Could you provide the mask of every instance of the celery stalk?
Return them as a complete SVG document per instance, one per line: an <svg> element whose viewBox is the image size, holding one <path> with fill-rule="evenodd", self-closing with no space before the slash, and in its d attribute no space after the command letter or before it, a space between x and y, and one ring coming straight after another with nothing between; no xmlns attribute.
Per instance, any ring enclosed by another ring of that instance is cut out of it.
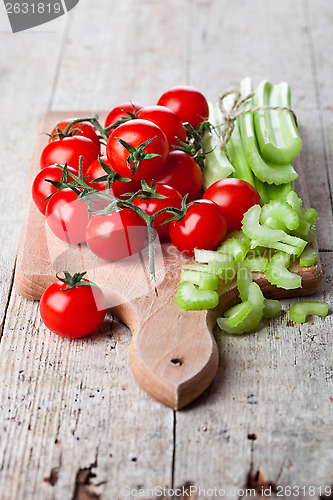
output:
<svg viewBox="0 0 333 500"><path fill-rule="evenodd" d="M248 163L243 146L241 138L240 131L239 119L236 119L234 125L234 129L230 138L226 145L226 149L232 164L235 170L234 175L237 178L245 181L249 183L255 187L255 183L253 175Z"/></svg>

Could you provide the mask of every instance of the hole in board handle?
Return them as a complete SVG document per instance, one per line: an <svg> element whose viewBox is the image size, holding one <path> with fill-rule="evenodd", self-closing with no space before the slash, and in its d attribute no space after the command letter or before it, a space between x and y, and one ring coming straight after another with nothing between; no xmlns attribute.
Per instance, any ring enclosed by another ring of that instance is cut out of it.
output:
<svg viewBox="0 0 333 500"><path fill-rule="evenodd" d="M183 358L173 358L175 359L171 359L171 363L173 363L173 364L178 366L182 366L183 362L184 362Z"/></svg>

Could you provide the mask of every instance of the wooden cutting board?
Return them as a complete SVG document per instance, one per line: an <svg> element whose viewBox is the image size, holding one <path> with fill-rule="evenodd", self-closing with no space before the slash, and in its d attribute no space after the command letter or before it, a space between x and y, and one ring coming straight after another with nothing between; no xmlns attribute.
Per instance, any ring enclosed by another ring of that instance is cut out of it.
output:
<svg viewBox="0 0 333 500"><path fill-rule="evenodd" d="M153 285L149 280L148 251L145 247L140 253L120 262L106 262L93 255L86 245L69 245L57 239L48 228L45 219L35 206L30 195L32 181L39 169L39 155L49 139L41 132L50 132L56 123L68 118L92 116L92 113L72 112L50 112L40 118L31 172L25 217L22 229L15 276L16 292L29 299L39 300L46 287L56 280L55 273L66 270L72 273L87 271L87 278L98 284L105 293L110 312L127 324L133 334L129 352L130 366L135 377L143 389L160 402L176 410L180 409L198 397L208 386L216 374L218 363L218 351L212 332L217 317L238 301L239 297L235 282L225 289L218 307L211 311L183 311L174 304L174 295L179 282L180 266L193 260L181 254L169 243L160 244L157 238L155 244L156 279ZM319 260L317 265L310 268L296 268L292 270L302 276L302 289L286 291L269 284L264 274L255 273L254 278L260 285L266 297L279 298L313 294L318 288L322 280L321 266ZM297 190L307 205L308 201L300 160L296 166L300 175ZM100 121L104 121L106 113L99 113Z"/></svg>

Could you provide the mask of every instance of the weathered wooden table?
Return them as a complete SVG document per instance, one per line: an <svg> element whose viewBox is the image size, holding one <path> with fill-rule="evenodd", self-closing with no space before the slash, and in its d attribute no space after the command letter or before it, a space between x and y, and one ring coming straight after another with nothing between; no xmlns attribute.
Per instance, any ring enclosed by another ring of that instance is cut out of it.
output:
<svg viewBox="0 0 333 500"><path fill-rule="evenodd" d="M175 498L234 498L258 495L264 485L278 498L333 498L333 470L333 404L332 317L311 319L300 327L289 322L287 312L257 333L239 338L222 337L219 342L220 366L215 382L193 405L176 413L154 401L136 385L128 364L129 331L113 317L93 338L67 342L53 335L42 325L37 303L20 298L13 289L14 267L38 116L48 110L85 109L107 109L123 100L132 99L151 104L171 85L187 83L197 87L213 100L247 74L257 83L264 77L274 82L289 81L304 145L302 153L311 202L320 214L318 241L325 275L323 285L314 298L332 303L333 225L332 221L333 135L332 88L333 66L333 4L328 0L254 0L250 1L200 0L111 0L82 0L71 13L39 28L12 35L3 5L0 9L0 82L1 96L0 149L1 185L0 314L0 490L2 500L43 500L153 498L172 497L172 489L187 487L175 491ZM285 311L293 300L283 300Z"/></svg>

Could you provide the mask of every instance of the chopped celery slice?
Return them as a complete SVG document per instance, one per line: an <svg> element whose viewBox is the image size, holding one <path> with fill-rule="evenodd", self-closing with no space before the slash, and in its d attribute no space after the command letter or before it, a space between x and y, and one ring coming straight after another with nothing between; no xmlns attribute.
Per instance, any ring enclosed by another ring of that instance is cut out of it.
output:
<svg viewBox="0 0 333 500"><path fill-rule="evenodd" d="M237 275L237 285L241 300L244 302L244 301L248 300L249 288L250 284L253 282L251 274L249 270L245 267L242 267L238 270Z"/></svg>
<svg viewBox="0 0 333 500"><path fill-rule="evenodd" d="M291 320L297 323L305 323L307 316L312 315L327 316L328 312L328 304L322 302L310 301L305 301L301 302L295 303L290 307L289 315Z"/></svg>
<svg viewBox="0 0 333 500"><path fill-rule="evenodd" d="M248 256L248 257L244 259L241 263L241 267L244 268L246 267L250 272L265 272L268 263L268 259L264 257L254 257Z"/></svg>
<svg viewBox="0 0 333 500"><path fill-rule="evenodd" d="M236 273L236 262L230 257L228 261L223 262L210 262L207 264L193 264L183 265L182 268L184 270L197 271L201 273L206 272L204 273L217 274L218 277L225 281L229 281L233 279Z"/></svg>
<svg viewBox="0 0 333 500"><path fill-rule="evenodd" d="M272 318L277 315L281 312L282 306L280 302L278 300L268 299L265 298L264 302L263 317L267 319Z"/></svg>
<svg viewBox="0 0 333 500"><path fill-rule="evenodd" d="M207 131L204 135L203 142L206 151L205 166L203 172L203 186L205 190L213 183L221 179L229 177L234 172L234 168L228 159L225 153L221 148L221 131L222 117L217 104L208 103L209 105L209 119L211 124L216 128L211 131Z"/></svg>
<svg viewBox="0 0 333 500"><path fill-rule="evenodd" d="M310 267L315 265L318 259L318 253L314 248L310 247L306 247L300 256L299 265L302 267Z"/></svg>
<svg viewBox="0 0 333 500"><path fill-rule="evenodd" d="M246 301L241 303L234 306L225 312L224 314L227 319L226 322L229 327L234 328L244 321L253 308L253 305L248 301Z"/></svg>
<svg viewBox="0 0 333 500"><path fill-rule="evenodd" d="M242 261L245 257L247 253L248 249L248 246L247 246L239 239L232 237L227 239L217 248L217 251L227 255L230 255L238 262Z"/></svg>
<svg viewBox="0 0 333 500"><path fill-rule="evenodd" d="M303 240L294 236L288 235L285 231L272 229L262 225L259 223L259 219L261 212L261 207L258 205L253 205L244 215L242 223L242 229L245 235L253 240L250 248L254 248L257 246L264 246L286 252L291 254L300 255L306 245L306 241Z"/></svg>
<svg viewBox="0 0 333 500"><path fill-rule="evenodd" d="M243 146L240 132L240 128L239 119L236 119L234 123L234 129L230 138L226 145L226 150L233 166L235 170L234 176L249 183L255 187L255 183L253 175L248 163Z"/></svg>
<svg viewBox="0 0 333 500"><path fill-rule="evenodd" d="M242 230L236 231L232 231L227 234L227 239L231 238L235 238L239 240L246 246L249 248L251 240L245 236L245 235Z"/></svg>
<svg viewBox="0 0 333 500"><path fill-rule="evenodd" d="M202 273L192 270L182 270L180 277L180 282L187 281L199 286L199 289L206 290L217 290L218 286L218 277L216 274L206 273L207 272Z"/></svg>
<svg viewBox="0 0 333 500"><path fill-rule="evenodd" d="M263 315L264 301L264 297L258 284L254 282L251 282L248 288L248 299L245 303L249 302L252 306L252 307L246 315L244 319L241 318L241 309L236 310L236 315L239 314L239 318L232 316L218 318L217 323L220 328L229 334L241 334L249 332L257 327ZM245 309L250 307L247 306L243 306ZM238 319L242 319L238 323ZM232 323L235 326L231 326Z"/></svg>
<svg viewBox="0 0 333 500"><path fill-rule="evenodd" d="M178 306L183 309L188 310L196 310L211 309L217 306L219 301L219 297L217 292L212 290L203 290L197 289L193 283L188 282L184 282L180 283L177 289L175 297L175 301Z"/></svg>
<svg viewBox="0 0 333 500"><path fill-rule="evenodd" d="M195 249L195 258L198 262L203 263L217 262L218 263L224 264L228 267L232 261L233 263L233 258L229 255L224 254L220 252L212 250L199 249Z"/></svg>
<svg viewBox="0 0 333 500"><path fill-rule="evenodd" d="M277 219L271 216L268 216L266 220L265 220L263 224L267 227L271 229L281 230L285 231L286 229L286 227L284 223Z"/></svg>
<svg viewBox="0 0 333 500"><path fill-rule="evenodd" d="M299 154L302 147L302 143L292 113L283 110L279 111L275 110L264 110L255 112L254 117L255 129L261 153L263 158L274 163L280 163L284 164L292 162ZM254 103L258 106L281 106L290 108L290 93L289 86L284 83L277 85L273 85L267 81L262 81L257 88L254 98Z"/></svg>
<svg viewBox="0 0 333 500"><path fill-rule="evenodd" d="M319 217L317 211L313 208L309 208L311 209L306 210L303 214L304 219L311 225L312 225L317 221L318 217Z"/></svg>
<svg viewBox="0 0 333 500"><path fill-rule="evenodd" d="M298 214L288 202L282 200L278 201L274 200L263 206L261 212L259 219L261 223L265 223L268 217L272 217L283 223L286 227L290 230L296 229L299 225L300 220Z"/></svg>
<svg viewBox="0 0 333 500"><path fill-rule="evenodd" d="M276 164L263 160L259 152L257 142L254 126L253 112L248 112L240 115L240 123L242 142L247 158L250 167L255 176L262 181L271 184L284 184L295 180L298 176L291 164ZM252 88L251 79L247 78L241 81L241 89L242 97L245 97L252 92Z"/></svg>
<svg viewBox="0 0 333 500"><path fill-rule="evenodd" d="M267 280L273 285L275 285L280 288L287 289L285 290L300 288L301 286L301 276L291 272L287 269L290 264L290 256L283 252L279 252L272 257L267 266L266 273Z"/></svg>

